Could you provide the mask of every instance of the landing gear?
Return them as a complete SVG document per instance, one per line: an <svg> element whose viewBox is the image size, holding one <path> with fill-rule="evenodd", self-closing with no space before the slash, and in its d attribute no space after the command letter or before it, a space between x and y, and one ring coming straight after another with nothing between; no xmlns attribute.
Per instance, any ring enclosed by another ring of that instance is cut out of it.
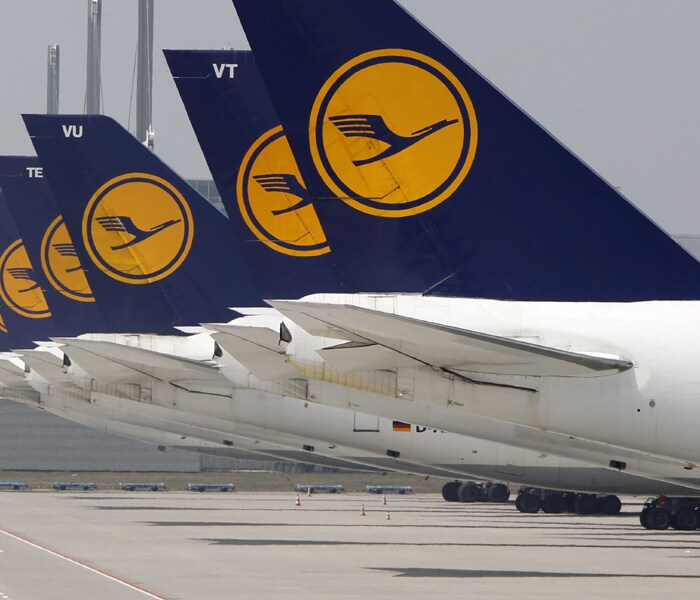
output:
<svg viewBox="0 0 700 600"><path fill-rule="evenodd" d="M656 507L650 509L646 517L646 521L649 529L660 530L664 530L669 528L672 520L671 513L663 507Z"/></svg>
<svg viewBox="0 0 700 600"><path fill-rule="evenodd" d="M622 504L619 498L615 495L601 496L597 500L597 512L607 515L616 515L620 513Z"/></svg>
<svg viewBox="0 0 700 600"><path fill-rule="evenodd" d="M472 482L468 482L461 485L458 490L458 497L461 502L470 503L477 502L479 499L481 494L481 490L479 486Z"/></svg>
<svg viewBox="0 0 700 600"><path fill-rule="evenodd" d="M673 522L673 527L678 530L689 531L697 529L699 518L697 510L689 507L680 509L675 515Z"/></svg>
<svg viewBox="0 0 700 600"><path fill-rule="evenodd" d="M532 514L539 512L542 505L542 501L539 495L535 493L520 493L516 500L516 507L520 512Z"/></svg>
<svg viewBox="0 0 700 600"><path fill-rule="evenodd" d="M452 481L445 484L442 489L442 493L443 499L449 502L463 502L468 503L481 502L504 503L508 501L510 496L510 490L507 485L501 483L467 482Z"/></svg>
<svg viewBox="0 0 700 600"><path fill-rule="evenodd" d="M655 530L664 530L670 527L680 531L692 531L700 528L700 498L668 498L662 496L647 500L639 516L641 525L646 529Z"/></svg>
<svg viewBox="0 0 700 600"><path fill-rule="evenodd" d="M575 503L577 494L573 492L566 492L563 494L563 498L565 506L564 512L575 512Z"/></svg>
<svg viewBox="0 0 700 600"><path fill-rule="evenodd" d="M545 513L552 514L560 514L564 512L565 508L564 494L553 492L546 495L542 503L542 509Z"/></svg>
<svg viewBox="0 0 700 600"><path fill-rule="evenodd" d="M442 495L444 500L448 502L455 502L459 501L458 492L459 487L460 483L456 481L445 483L442 489Z"/></svg>
<svg viewBox="0 0 700 600"><path fill-rule="evenodd" d="M571 492L562 492L532 488L522 488L516 500L516 507L520 512L529 513L537 513L540 509L547 514L560 514L564 512L573 512L583 515L587 515L596 513L613 515L619 513L621 508L621 500L615 495L599 496L592 494L578 494Z"/></svg>
<svg viewBox="0 0 700 600"><path fill-rule="evenodd" d="M588 515L592 514L596 512L597 504L597 499L595 495L589 494L579 494L576 499L574 505L575 512L582 515Z"/></svg>
<svg viewBox="0 0 700 600"><path fill-rule="evenodd" d="M510 489L506 485L498 483L494 484L492 483L488 488L487 496L489 501L495 503L505 503L509 500L510 494Z"/></svg>

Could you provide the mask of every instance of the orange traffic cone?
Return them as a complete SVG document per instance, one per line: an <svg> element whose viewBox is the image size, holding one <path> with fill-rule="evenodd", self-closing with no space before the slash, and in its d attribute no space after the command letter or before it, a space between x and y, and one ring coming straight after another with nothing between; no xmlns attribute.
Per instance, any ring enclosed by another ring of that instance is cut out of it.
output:
<svg viewBox="0 0 700 600"><path fill-rule="evenodd" d="M385 492L383 495L383 499L382 503L384 507L385 506L387 505L387 497Z"/></svg>
<svg viewBox="0 0 700 600"><path fill-rule="evenodd" d="M298 494L296 495L295 506L300 507L301 505L300 497Z"/></svg>
<svg viewBox="0 0 700 600"><path fill-rule="evenodd" d="M361 504L360 516L366 516L366 513L364 503Z"/></svg>
<svg viewBox="0 0 700 600"><path fill-rule="evenodd" d="M307 486L307 496L311 496L312 494L312 489L310 485L308 488Z"/></svg>

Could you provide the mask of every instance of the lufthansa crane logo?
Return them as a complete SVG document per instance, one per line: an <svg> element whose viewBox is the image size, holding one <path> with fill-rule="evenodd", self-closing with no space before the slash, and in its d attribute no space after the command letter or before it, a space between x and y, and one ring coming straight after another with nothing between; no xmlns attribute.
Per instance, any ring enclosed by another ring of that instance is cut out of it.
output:
<svg viewBox="0 0 700 600"><path fill-rule="evenodd" d="M41 257L42 267L52 286L63 295L73 300L84 302L94 302L94 298L75 248L62 217L58 216L48 227L42 240L41 251Z"/></svg>
<svg viewBox="0 0 700 600"><path fill-rule="evenodd" d="M262 135L251 147L244 158L240 168L237 183L237 196L240 212L248 227L258 239L276 251L293 256L305 257L322 255L330 251L322 228L282 127L275 127Z"/></svg>
<svg viewBox="0 0 700 600"><path fill-rule="evenodd" d="M7 306L15 312L25 317L32 318L43 318L50 317L51 313L42 290L34 275L34 271L22 240L15 240L0 257L0 295Z"/></svg>
<svg viewBox="0 0 700 600"><path fill-rule="evenodd" d="M350 61L337 70L322 87L313 106L309 129L311 153L317 170L330 190L349 205L365 213L386 217L406 217L430 210L451 196L467 176L475 156L478 136L476 115L470 98L460 81L446 67L429 57L408 50L388 49L366 53Z"/></svg>
<svg viewBox="0 0 700 600"><path fill-rule="evenodd" d="M182 194L170 183L158 177L142 173L130 173L115 178L106 183L93 195L85 210L82 228L84 243L90 257L100 269L116 280L132 284L147 284L163 279L178 269L189 253L193 239L193 221L190 209Z"/></svg>

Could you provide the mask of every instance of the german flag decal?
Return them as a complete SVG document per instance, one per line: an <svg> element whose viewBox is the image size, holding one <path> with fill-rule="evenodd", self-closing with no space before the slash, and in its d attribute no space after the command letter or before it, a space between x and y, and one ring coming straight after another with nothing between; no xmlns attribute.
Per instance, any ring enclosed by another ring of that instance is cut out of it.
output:
<svg viewBox="0 0 700 600"><path fill-rule="evenodd" d="M411 424L406 423L399 421L394 420L392 428L394 432L411 432Z"/></svg>

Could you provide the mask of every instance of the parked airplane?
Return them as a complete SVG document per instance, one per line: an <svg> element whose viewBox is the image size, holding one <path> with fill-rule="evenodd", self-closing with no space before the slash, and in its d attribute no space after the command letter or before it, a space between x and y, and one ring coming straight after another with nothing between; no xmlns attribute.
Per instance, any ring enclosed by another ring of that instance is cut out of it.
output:
<svg viewBox="0 0 700 600"><path fill-rule="evenodd" d="M699 317L700 264L393 1L361 0L352 2L233 0L283 124L337 266L350 286L361 278L367 291L394 294L388 297L320 296L313 302L272 304L312 333L350 342L324 351L324 358L342 372L381 366L397 369L406 397L425 404L505 420L533 430L552 431L584 443L595 442L610 445L609 465L629 470L625 454L675 464L676 475L695 469L700 457L695 439L698 347L691 334ZM384 152L400 136L413 136L442 119L459 121L389 155ZM662 525L670 520L670 512L657 505L650 514ZM350 117L354 128L337 128L338 116Z"/></svg>

